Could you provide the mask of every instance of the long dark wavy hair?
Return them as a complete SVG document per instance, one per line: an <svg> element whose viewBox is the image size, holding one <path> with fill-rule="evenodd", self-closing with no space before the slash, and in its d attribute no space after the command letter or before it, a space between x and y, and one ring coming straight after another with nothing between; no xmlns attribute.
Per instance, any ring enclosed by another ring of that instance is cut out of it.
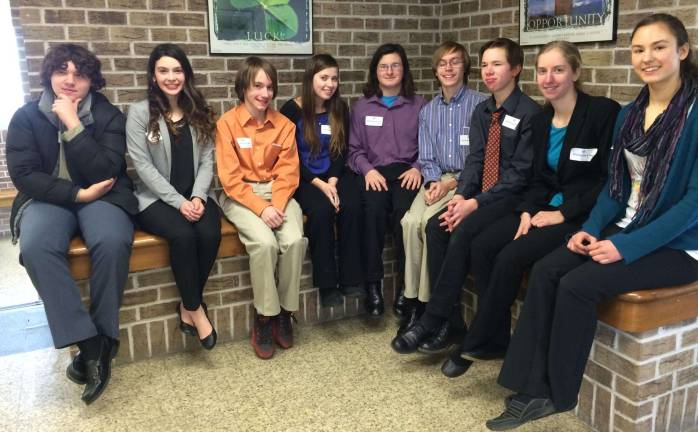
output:
<svg viewBox="0 0 698 432"><path fill-rule="evenodd" d="M162 115L170 131L176 133L173 123L167 114L171 112L171 107L167 98L159 87L155 79L155 64L161 57L171 57L178 61L183 70L185 78L182 88L177 100L177 105L183 112L185 120L197 131L197 144L202 145L213 140L215 132L215 114L213 110L207 103L202 93L196 88L193 70L187 56L181 48L174 44L165 43L155 47L149 57L147 70L149 113L148 132L157 135L159 131L158 120Z"/></svg>
<svg viewBox="0 0 698 432"><path fill-rule="evenodd" d="M327 68L339 68L337 61L329 54L318 54L311 57L307 62L305 71L303 76L301 98L303 117L303 135L305 140L309 145L311 155L315 156L319 154L321 146L315 123L315 96L313 88L313 79L316 74ZM324 102L324 106L328 114L331 131L330 146L330 155L335 158L341 155L344 151L347 133L346 126L348 115L348 109L345 101L341 98L339 86L330 99Z"/></svg>
<svg viewBox="0 0 698 432"><path fill-rule="evenodd" d="M369 68L369 74L368 79L363 89L363 93L365 97L377 96L382 98L382 93L377 76L377 70L379 62L384 55L396 53L401 59L403 70L403 75L400 94L404 97L411 98L415 95L415 87L413 77L409 65L408 59L404 49L400 44L387 43L378 47L373 55Z"/></svg>

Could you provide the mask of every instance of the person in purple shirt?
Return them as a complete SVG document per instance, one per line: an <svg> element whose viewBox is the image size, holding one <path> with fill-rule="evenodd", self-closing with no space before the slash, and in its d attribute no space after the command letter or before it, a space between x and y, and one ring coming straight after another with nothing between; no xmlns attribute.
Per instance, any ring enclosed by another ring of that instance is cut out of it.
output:
<svg viewBox="0 0 698 432"><path fill-rule="evenodd" d="M367 312L375 316L382 315L384 311L381 283L383 276L382 254L388 215L390 213L399 275L396 290L397 295L403 290L404 255L402 227L400 221L410 206L420 187L422 179L417 160L418 152L418 124L419 112L426 102L421 96L416 95L412 76L404 49L398 44L384 44L377 49L371 60L368 79L363 90L364 96L353 105L348 146L348 165L357 174L363 193L364 210L363 251L367 295L365 303Z"/></svg>

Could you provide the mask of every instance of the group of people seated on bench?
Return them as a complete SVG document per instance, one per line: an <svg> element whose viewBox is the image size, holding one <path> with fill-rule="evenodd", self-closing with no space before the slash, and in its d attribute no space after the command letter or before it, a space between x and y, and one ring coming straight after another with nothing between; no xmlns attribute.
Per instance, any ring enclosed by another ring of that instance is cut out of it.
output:
<svg viewBox="0 0 698 432"><path fill-rule="evenodd" d="M88 405L99 397L109 382L111 362L119 347L119 307L128 270L134 226L167 239L173 274L182 299L176 310L180 330L212 350L218 337L201 298L221 241L220 212L235 225L249 257L255 311L251 342L257 356L264 359L293 345L293 313L298 310L302 261L308 244L322 307L343 305L343 296L363 296L368 315L383 315L383 249L387 229L392 233L398 275L393 309L402 321L390 346L398 353L448 354L441 370L448 378L464 374L474 361L505 358L498 382L515 393L506 398L504 413L486 422L490 430L505 430L574 407L595 333L597 304L625 292L690 283L698 279L698 110L693 109L698 92L698 74L685 27L675 16L656 13L641 20L631 34L631 65L644 86L635 100L622 109L616 101L583 93L579 80L582 69L581 55L573 43L555 40L542 47L535 58L535 78L545 103L542 108L517 86L525 57L518 43L502 37L485 43L479 51L479 73L491 97L466 88L471 59L462 44L444 41L433 54L432 69L441 89L429 102L416 93L406 53L399 44L381 44L371 59L363 95L349 110L339 91L339 63L330 55L317 53L308 60L299 96L287 101L278 113L270 106L278 91L277 73L272 63L255 56L243 60L234 82L239 104L218 118L195 85L192 67L181 47L165 43L154 48L147 65L147 99L130 105L126 119L99 91L105 84L97 57L83 47L66 43L51 48L41 69L42 95L15 112L7 136L7 164L18 194L12 209L11 229L20 242L20 258L43 301L56 348L77 345L80 351L67 368L67 377L85 386L82 398ZM67 258L68 242L79 232L89 249L91 262L89 311L70 273ZM467 331L458 297L469 273L473 276L478 299L477 313ZM528 270L526 300L512 336L510 310ZM134 185L125 170L127 150L137 174ZM212 192L214 159L222 192Z"/></svg>

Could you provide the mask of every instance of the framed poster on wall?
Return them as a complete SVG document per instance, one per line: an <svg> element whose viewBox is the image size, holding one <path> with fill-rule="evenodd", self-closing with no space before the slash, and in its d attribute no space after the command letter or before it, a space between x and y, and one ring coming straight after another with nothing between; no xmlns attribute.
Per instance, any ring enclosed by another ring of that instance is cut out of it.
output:
<svg viewBox="0 0 698 432"><path fill-rule="evenodd" d="M617 0L520 0L520 42L521 46L534 45L541 45L554 40L565 40L571 42L590 42L615 40L617 21Z"/></svg>
<svg viewBox="0 0 698 432"><path fill-rule="evenodd" d="M208 0L210 53L217 54L312 54L312 0Z"/></svg>

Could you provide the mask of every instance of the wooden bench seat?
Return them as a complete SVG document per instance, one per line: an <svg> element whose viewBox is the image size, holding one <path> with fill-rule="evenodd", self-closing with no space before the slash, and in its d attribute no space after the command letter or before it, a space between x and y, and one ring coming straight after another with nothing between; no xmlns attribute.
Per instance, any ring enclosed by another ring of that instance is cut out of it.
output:
<svg viewBox="0 0 698 432"><path fill-rule="evenodd" d="M698 313L698 282L675 287L629 292L599 306L599 319L604 322L620 330L636 333L643 332L696 317Z"/></svg>
<svg viewBox="0 0 698 432"><path fill-rule="evenodd" d="M137 229L134 234L133 250L130 259L129 271L133 272L168 267L170 264L168 246L166 240L157 236ZM75 279L85 279L89 277L90 271L90 262L89 253L83 239L78 236L72 239L68 253L71 273ZM245 249L239 239L235 226L226 219L221 217L221 226L222 236L217 258L245 255Z"/></svg>
<svg viewBox="0 0 698 432"><path fill-rule="evenodd" d="M12 205L12 203L17 194L17 189L0 189L0 208L10 208Z"/></svg>

